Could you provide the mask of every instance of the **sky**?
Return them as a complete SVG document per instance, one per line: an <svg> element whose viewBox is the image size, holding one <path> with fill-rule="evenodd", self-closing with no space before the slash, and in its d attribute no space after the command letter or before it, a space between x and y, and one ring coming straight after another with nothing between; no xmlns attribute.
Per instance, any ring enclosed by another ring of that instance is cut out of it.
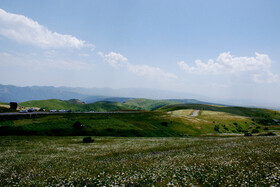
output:
<svg viewBox="0 0 280 187"><path fill-rule="evenodd" d="M38 1L30 0L0 0L0 84L9 84L19 86L57 86L96 88L152 88L197 94L223 100L256 101L280 106L280 10L280 0L213 0L209 1L199 0L143 0L139 1L127 0L85 0L81 1L65 0L42 0Z"/></svg>

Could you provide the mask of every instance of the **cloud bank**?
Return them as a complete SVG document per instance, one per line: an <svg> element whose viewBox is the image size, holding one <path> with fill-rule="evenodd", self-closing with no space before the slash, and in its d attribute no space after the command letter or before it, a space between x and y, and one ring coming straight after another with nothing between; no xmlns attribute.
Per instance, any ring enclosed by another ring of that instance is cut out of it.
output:
<svg viewBox="0 0 280 187"><path fill-rule="evenodd" d="M233 56L230 52L221 53L217 58L216 61L210 58L206 64L200 60L195 60L195 65L191 66L183 61L178 62L179 67L189 73L194 74L213 74L215 75L220 74L239 75L244 73L248 76L250 76L253 81L259 83L266 82L270 83L279 81L279 76L271 72L271 66L272 62L268 55L255 52L255 57L237 57Z"/></svg>
<svg viewBox="0 0 280 187"><path fill-rule="evenodd" d="M115 68L117 68L123 66L128 63L127 60L127 58L120 54L119 53L111 52L107 54L103 54L102 52L98 52L98 55L102 57L103 61L107 62L107 63Z"/></svg>
<svg viewBox="0 0 280 187"><path fill-rule="evenodd" d="M121 54L115 52L111 52L107 54L102 54L104 53L100 52L97 54L100 55L102 57L103 61L107 63L115 68L124 67L129 71L138 75L146 77L150 79L165 80L177 79L177 76L171 73L165 71L160 68L146 65L135 65L131 63L128 62L128 59Z"/></svg>
<svg viewBox="0 0 280 187"><path fill-rule="evenodd" d="M60 34L59 33L50 31L49 29L41 25L37 22L25 16L17 14L9 13L0 8L0 34L12 40L16 41L20 43L29 44L43 48L74 48L91 47L95 47L91 44L89 44L82 40L70 35Z"/></svg>

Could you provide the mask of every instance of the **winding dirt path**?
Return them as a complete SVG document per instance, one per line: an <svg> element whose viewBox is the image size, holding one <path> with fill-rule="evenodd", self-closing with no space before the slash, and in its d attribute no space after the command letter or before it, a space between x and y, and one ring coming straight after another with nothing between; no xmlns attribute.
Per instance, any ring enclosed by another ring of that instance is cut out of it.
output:
<svg viewBox="0 0 280 187"><path fill-rule="evenodd" d="M201 110L195 110L192 115L189 115L194 117L197 116L198 116L198 112Z"/></svg>

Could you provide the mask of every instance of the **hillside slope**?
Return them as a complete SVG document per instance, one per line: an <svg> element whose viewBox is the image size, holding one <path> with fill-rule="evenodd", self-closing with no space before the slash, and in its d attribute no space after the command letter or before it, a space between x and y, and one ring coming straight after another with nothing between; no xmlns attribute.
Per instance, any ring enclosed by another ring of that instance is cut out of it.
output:
<svg viewBox="0 0 280 187"><path fill-rule="evenodd" d="M65 101L63 100L53 99L49 99L51 100L35 100L19 103L20 106L28 107L32 107L43 108L47 110L51 110L54 109L58 110L62 109L66 110L70 110L78 112L98 111L101 112L111 111L122 110L145 110L150 111L154 110L163 106L170 105L178 104L181 103L176 101L162 100L139 99L130 99L123 103L121 102L105 101L101 101L93 103L86 104L81 101L77 99L73 99Z"/></svg>
<svg viewBox="0 0 280 187"><path fill-rule="evenodd" d="M50 110L54 109L59 110L68 110L79 111L83 111L83 106L82 104L78 104L72 103L68 101L66 101L55 99L52 99L48 100L35 100L19 103L19 106L30 107L45 108L43 109Z"/></svg>
<svg viewBox="0 0 280 187"><path fill-rule="evenodd" d="M278 119L280 118L279 113L279 111L268 109L257 108L239 107L232 107L216 105L196 104L179 104L177 105L170 105L162 107L157 109L157 111L166 112L168 112L178 110L188 109L203 110L212 111L229 113L235 115L243 116L248 117L255 117L274 118Z"/></svg>
<svg viewBox="0 0 280 187"><path fill-rule="evenodd" d="M108 111L125 110L132 109L134 108L123 103L114 102L106 101L102 101L94 103L89 104L85 104L82 102L76 99L77 100L70 99L72 100L65 101L56 99L52 99L50 100L38 100L23 102L18 105L26 107L32 107L43 108L47 110L53 110L51 109L62 110L71 110L75 112L86 112L93 111L104 112Z"/></svg>
<svg viewBox="0 0 280 187"><path fill-rule="evenodd" d="M152 111L157 109L158 108L168 105L180 104L181 102L176 101L164 100L160 100L142 99L130 99L132 100L128 100L124 103L126 104L133 107L136 107L137 109L144 110Z"/></svg>

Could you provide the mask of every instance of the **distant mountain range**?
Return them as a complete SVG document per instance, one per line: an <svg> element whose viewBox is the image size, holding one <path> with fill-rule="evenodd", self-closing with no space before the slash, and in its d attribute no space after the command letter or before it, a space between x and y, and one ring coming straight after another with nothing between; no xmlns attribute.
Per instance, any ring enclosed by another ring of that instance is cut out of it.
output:
<svg viewBox="0 0 280 187"><path fill-rule="evenodd" d="M147 88L123 88L119 89L105 88L94 88L64 87L42 86L32 86L22 87L10 85L4 85L0 84L0 102L23 102L33 100L39 100L58 99L63 100L78 99L86 103L93 103L101 101L120 102L124 102L130 99L144 98L148 99L161 100L168 100L177 101L183 103L198 103L202 104L217 103L221 103L226 105L230 105L250 107L261 107L275 109L280 110L280 106L277 102L273 103L265 102L261 100L239 99L232 99L212 98L196 94L179 92Z"/></svg>
<svg viewBox="0 0 280 187"><path fill-rule="evenodd" d="M92 103L100 101L124 102L130 99L140 98L155 99L165 99L178 98L182 99L189 98L193 98L197 97L196 95L176 92L170 91L166 91L154 89L128 88L121 89L101 88L75 88L63 87L41 86L21 87L10 85L0 85L0 102L23 102L33 100L62 99L60 100L78 99L86 103Z"/></svg>
<svg viewBox="0 0 280 187"><path fill-rule="evenodd" d="M82 99L88 96L86 96L86 95L64 89L52 87L40 86L24 87L20 87L9 85L0 85L0 101L5 102L12 102L10 101L17 102L22 102L32 100L39 100L54 99L58 99L67 100L75 98L76 99Z"/></svg>

